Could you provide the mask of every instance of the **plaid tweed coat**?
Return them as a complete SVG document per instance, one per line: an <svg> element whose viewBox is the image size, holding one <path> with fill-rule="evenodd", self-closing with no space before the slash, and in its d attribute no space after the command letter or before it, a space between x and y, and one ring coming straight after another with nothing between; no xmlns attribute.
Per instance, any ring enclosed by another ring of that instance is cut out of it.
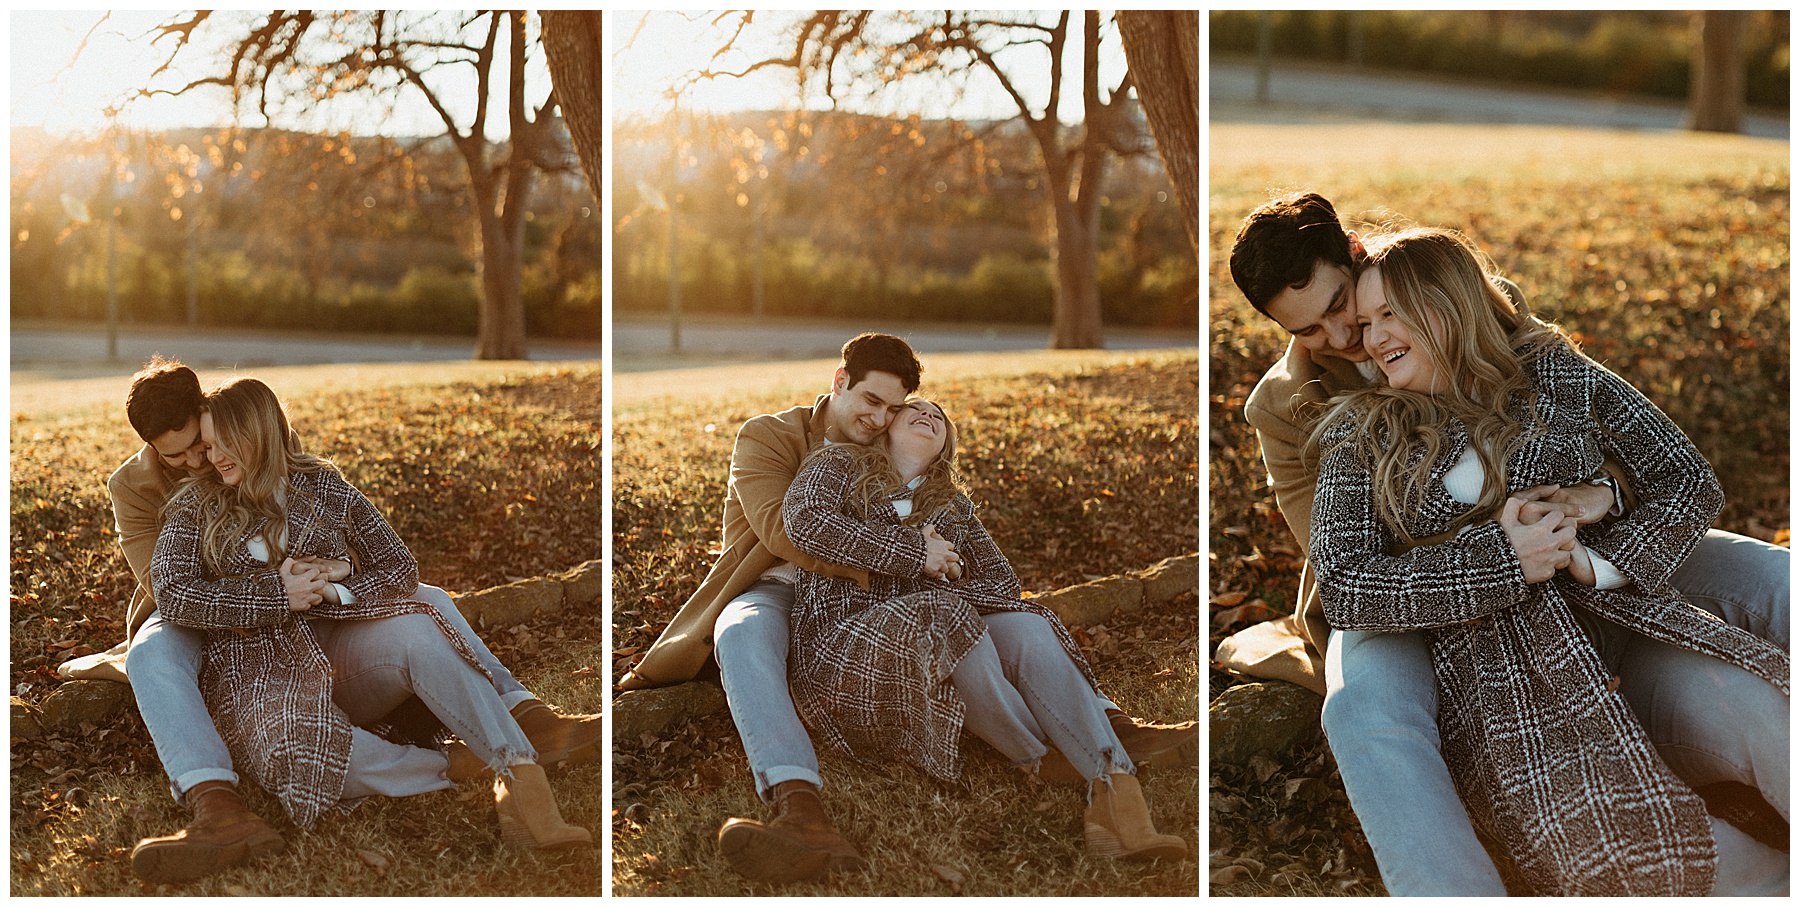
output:
<svg viewBox="0 0 1800 907"><path fill-rule="evenodd" d="M799 569L791 623L790 688L797 710L811 728L835 748L869 762L903 760L942 780L958 780L964 762L959 739L965 708L950 680L951 671L987 631L980 615L1003 611L1035 612L1048 621L1068 655L1098 691L1098 684L1071 634L1048 608L1022 600L1018 577L974 513L973 503L959 494L950 513L933 523L964 559L964 576L955 582L924 577L924 544L922 531L902 525L896 509L888 503L866 520L855 514L851 500L852 473L847 451L826 451L805 463L784 498L783 516L791 542L809 555L869 571L868 589L849 579Z"/></svg>
<svg viewBox="0 0 1800 907"><path fill-rule="evenodd" d="M1439 719L1443 752L1474 823L1506 848L1528 882L1542 895L1706 895L1712 889L1717 858L1703 803L1662 761L1573 616L1579 608L1647 636L1721 658L1788 690L1788 657L1779 648L1691 606L1667 585L1668 577L1715 518L1723 497L1711 468L1679 429L1630 385L1569 347L1561 346L1526 364L1543 424L1508 462L1509 492L1540 484L1574 484L1596 474L1604 455L1621 464L1638 496L1638 505L1618 523L1583 526L1580 541L1619 568L1631 584L1608 592L1587 587L1560 573L1550 581L1528 585L1505 534L1493 519L1476 523L1452 541L1392 555L1396 536L1375 515L1370 477L1350 448L1333 446L1350 436L1351 419L1340 419L1323 434L1311 547L1326 614L1334 627L1349 630L1425 630L1430 640L1440 694ZM1432 469L1433 485L1407 528L1417 538L1441 532L1470 507L1452 500L1441 479L1468 444L1461 428Z"/></svg>
<svg viewBox="0 0 1800 907"><path fill-rule="evenodd" d="M357 600L348 606L322 603L305 612L290 612L277 568L251 559L246 542L268 530L267 520L253 527L218 576L204 566L201 555L202 506L192 497L182 497L167 514L150 567L154 596L163 617L177 624L207 630L200 689L237 768L275 796L295 824L307 829L326 811L354 805L340 803L351 750L351 725L332 699L331 668L309 625L310 619L375 619L409 613L429 613L468 661L485 674L463 637L429 604L408 599L418 585L417 562L371 503L333 470L289 475L285 489L287 503L286 548L290 556L353 559L358 569L342 583Z"/></svg>

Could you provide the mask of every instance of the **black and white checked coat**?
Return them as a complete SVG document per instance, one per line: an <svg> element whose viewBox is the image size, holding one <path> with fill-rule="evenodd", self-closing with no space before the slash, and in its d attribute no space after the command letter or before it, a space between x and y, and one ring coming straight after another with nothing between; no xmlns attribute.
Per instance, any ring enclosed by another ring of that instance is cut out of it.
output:
<svg viewBox="0 0 1800 907"><path fill-rule="evenodd" d="M1508 461L1508 491L1544 484L1575 484L1599 473L1603 456L1623 466L1640 503L1619 522L1581 527L1580 541L1619 568L1631 582L1618 590L1595 590L1560 573L1550 581L1528 585L1504 532L1493 519L1474 524L1452 541L1391 555L1397 539L1375 515L1370 477L1349 446L1337 447L1353 430L1352 419L1341 419L1324 432L1310 546L1328 619L1339 630L1424 631L1430 642L1440 695L1438 716L1443 753L1474 823L1505 846L1528 882L1542 895L1706 895L1714 884L1716 853L1703 803L1661 760L1572 614L1580 608L1647 636L1726 660L1788 690L1788 657L1779 648L1693 607L1668 586L1668 579L1718 513L1723 497L1712 469L1678 428L1630 385L1569 347L1560 346L1525 366L1539 397L1537 410L1545 425ZM1454 502L1441 480L1468 445L1460 426L1432 470L1430 493L1407 527L1416 539L1443 532L1471 506Z"/></svg>
<svg viewBox="0 0 1800 907"><path fill-rule="evenodd" d="M783 518L790 541L809 556L866 570L870 577L867 589L852 580L798 569L789 661L790 688L797 710L811 728L834 748L868 761L906 760L938 779L958 780L963 766L960 737L965 708L951 682L951 671L986 632L981 614L1017 610L1041 615L1050 623L1065 651L1097 690L1097 684L1072 635L1048 608L1023 600L1017 576L974 513L973 503L959 494L952 514L933 523L964 559L964 575L955 582L923 577L925 544L921 530L902 525L897 511L888 503L866 521L856 514L851 503L852 469L847 452L829 450L807 461L784 497Z"/></svg>
<svg viewBox="0 0 1800 907"><path fill-rule="evenodd" d="M322 603L303 613L290 612L277 568L252 559L248 539L265 534L267 521L252 527L219 576L204 567L201 555L201 504L187 496L166 514L150 569L155 600L164 620L208 631L201 680L203 696L237 769L277 797L296 826L309 827L327 810L339 808L351 750L351 724L332 700L331 668L305 617L353 620L382 618L410 613L429 613L462 655L483 672L463 637L429 604L410 599L418 585L417 562L372 504L333 470L289 475L286 487L286 550L290 556L353 559L357 570L342 583L357 599L347 606Z"/></svg>

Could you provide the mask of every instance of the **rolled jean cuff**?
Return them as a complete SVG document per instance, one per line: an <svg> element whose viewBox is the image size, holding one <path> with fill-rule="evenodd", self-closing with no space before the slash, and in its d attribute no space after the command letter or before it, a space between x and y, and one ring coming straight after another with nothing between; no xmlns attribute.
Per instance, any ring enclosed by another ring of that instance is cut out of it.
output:
<svg viewBox="0 0 1800 907"><path fill-rule="evenodd" d="M171 791L177 802L181 802L187 792L199 784L211 781L226 781L237 787L240 777L232 770L215 768L205 768L189 771L171 782Z"/></svg>
<svg viewBox="0 0 1800 907"><path fill-rule="evenodd" d="M527 690L521 689L515 691L504 693L500 696L502 702L509 712L525 702L532 701L539 698Z"/></svg>
<svg viewBox="0 0 1800 907"><path fill-rule="evenodd" d="M789 781L805 781L822 790L822 777L816 771L800 766L777 766L760 773L756 780L758 797L769 803L774 786Z"/></svg>

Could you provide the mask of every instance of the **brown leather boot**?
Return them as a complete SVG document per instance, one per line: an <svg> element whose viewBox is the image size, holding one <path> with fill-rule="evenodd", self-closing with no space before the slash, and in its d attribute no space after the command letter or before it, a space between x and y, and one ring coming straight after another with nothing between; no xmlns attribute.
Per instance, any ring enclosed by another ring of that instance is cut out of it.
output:
<svg viewBox="0 0 1800 907"><path fill-rule="evenodd" d="M182 882L204 877L254 858L281 852L286 845L281 835L244 805L236 789L230 782L219 780L198 783L184 796L195 817L188 826L171 835L144 839L134 848L131 859L134 871L143 879L154 882Z"/></svg>
<svg viewBox="0 0 1800 907"><path fill-rule="evenodd" d="M1137 777L1121 773L1091 782L1089 804L1084 815L1084 834L1087 852L1091 855L1137 861L1180 858L1186 853L1185 842L1179 836L1160 834L1155 829Z"/></svg>
<svg viewBox="0 0 1800 907"><path fill-rule="evenodd" d="M570 765L585 763L601 756L604 737L601 715L562 715L540 700L532 699L512 708L512 714L538 753L538 764L549 767L563 762Z"/></svg>
<svg viewBox="0 0 1800 907"><path fill-rule="evenodd" d="M865 863L856 848L834 829L825 813L817 786L797 779L777 784L771 794L776 817L767 824L749 819L731 818L721 828L718 835L720 850L739 874L760 881L788 882L809 878L829 870L860 870Z"/></svg>
<svg viewBox="0 0 1800 907"><path fill-rule="evenodd" d="M1108 711L1109 723L1133 764L1139 768L1183 765L1197 768L1199 745L1197 720L1172 725L1149 722L1115 711ZM1089 780L1081 775L1060 751L1052 747L1039 765L1039 779L1056 783L1084 783Z"/></svg>

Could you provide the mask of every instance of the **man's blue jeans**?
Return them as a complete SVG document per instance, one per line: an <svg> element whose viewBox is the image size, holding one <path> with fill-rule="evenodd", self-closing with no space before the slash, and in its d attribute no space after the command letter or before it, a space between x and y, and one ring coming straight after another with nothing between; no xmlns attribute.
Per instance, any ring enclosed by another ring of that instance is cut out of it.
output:
<svg viewBox="0 0 1800 907"><path fill-rule="evenodd" d="M213 724L198 687L206 631L171 624L154 611L134 636L127 657L127 674L141 714L171 784L171 791L177 800L196 784L214 779L238 783L228 750ZM433 605L461 632L493 678L495 688L509 709L533 697L494 656L453 604L448 594L435 586L420 585L413 597Z"/></svg>
<svg viewBox="0 0 1800 907"><path fill-rule="evenodd" d="M1503 895L1505 890L1493 863L1477 839L1440 754L1436 721L1436 684L1426 643L1417 633L1333 632L1327 655L1324 727L1346 789L1391 895ZM1625 658L1620 686L1671 767L1696 786L1724 779L1756 785L1784 816L1787 812L1787 700L1765 682L1711 659L1639 639ZM1789 550L1717 530L1708 533L1670 582L1694 603L1731 623L1787 648ZM1723 823L1714 822L1720 849L1720 872L1715 894L1766 893L1787 887L1786 856L1758 844Z"/></svg>

